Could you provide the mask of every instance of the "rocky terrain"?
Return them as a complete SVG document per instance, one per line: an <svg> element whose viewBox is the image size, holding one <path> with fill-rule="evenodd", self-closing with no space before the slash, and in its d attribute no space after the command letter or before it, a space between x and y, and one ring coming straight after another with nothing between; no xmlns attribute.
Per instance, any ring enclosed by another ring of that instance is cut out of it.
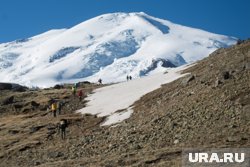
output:
<svg viewBox="0 0 250 167"><path fill-rule="evenodd" d="M129 119L115 126L101 127L100 123L106 118L101 118L91 115L80 115L73 112L85 106L84 100L80 102L77 98L71 95L70 85L60 89L51 88L44 90L26 90L26 88L11 90L1 90L0 95L1 106L0 111L0 166L38 166L42 167L95 166L115 167L120 166L181 166L181 153L184 148L250 148L250 42L249 39L227 49L220 49L209 56L183 72L189 75L168 84L144 96L134 104L134 113ZM55 118L45 109L52 98L61 100L63 103L62 114ZM61 117L69 120L66 139L62 140L57 132L56 125ZM91 84L80 84L85 93L89 93L98 86Z"/></svg>

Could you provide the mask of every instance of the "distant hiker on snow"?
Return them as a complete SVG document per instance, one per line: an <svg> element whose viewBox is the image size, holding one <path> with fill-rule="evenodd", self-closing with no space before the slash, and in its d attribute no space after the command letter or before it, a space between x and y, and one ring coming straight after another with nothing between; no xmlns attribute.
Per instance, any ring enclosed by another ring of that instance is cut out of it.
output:
<svg viewBox="0 0 250 167"><path fill-rule="evenodd" d="M128 74L126 78L127 80L128 81L129 81L129 77Z"/></svg>
<svg viewBox="0 0 250 167"><path fill-rule="evenodd" d="M132 80L132 76L129 76L129 79Z"/></svg>
<svg viewBox="0 0 250 167"><path fill-rule="evenodd" d="M54 117L56 117L57 105L55 101L53 101L51 105L51 110Z"/></svg>
<svg viewBox="0 0 250 167"><path fill-rule="evenodd" d="M61 139L65 139L66 137L66 128L68 127L68 123L66 119L61 119L58 126L59 132L60 136L61 134Z"/></svg>
<svg viewBox="0 0 250 167"><path fill-rule="evenodd" d="M99 84L102 84L102 80L101 77L98 81Z"/></svg>
<svg viewBox="0 0 250 167"><path fill-rule="evenodd" d="M82 90L79 90L78 94L79 100L80 102L82 100L83 92Z"/></svg>

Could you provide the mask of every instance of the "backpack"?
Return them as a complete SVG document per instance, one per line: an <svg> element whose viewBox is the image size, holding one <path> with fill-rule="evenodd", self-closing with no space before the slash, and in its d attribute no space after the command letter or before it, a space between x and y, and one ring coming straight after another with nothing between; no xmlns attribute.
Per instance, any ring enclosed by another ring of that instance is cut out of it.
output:
<svg viewBox="0 0 250 167"><path fill-rule="evenodd" d="M82 90L81 89L78 93L78 96L82 96L83 94Z"/></svg>
<svg viewBox="0 0 250 167"><path fill-rule="evenodd" d="M66 119L61 119L59 125L60 123L60 128L66 128L68 126L67 121Z"/></svg>
<svg viewBox="0 0 250 167"><path fill-rule="evenodd" d="M54 101L54 103L52 103L52 107L51 108L52 110L56 110L57 109L57 105Z"/></svg>

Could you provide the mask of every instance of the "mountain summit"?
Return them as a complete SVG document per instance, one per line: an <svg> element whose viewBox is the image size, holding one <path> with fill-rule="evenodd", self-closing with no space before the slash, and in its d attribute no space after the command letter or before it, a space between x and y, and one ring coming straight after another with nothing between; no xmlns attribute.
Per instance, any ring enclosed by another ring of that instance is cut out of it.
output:
<svg viewBox="0 0 250 167"><path fill-rule="evenodd" d="M104 82L116 82L125 80L126 76L138 77L150 74L155 71L161 71L168 67L176 67L188 63L194 62L207 56L212 52L221 47L227 47L235 43L237 39L230 37L211 33L201 30L187 27L176 24L169 21L156 18L141 12L142 13L119 13L105 14L86 21L69 29L52 30L36 36L26 39L20 39L12 42L0 44L0 73L1 81L6 82L13 82L23 84L27 86L34 86L47 87L55 84L69 82L74 82L86 80L96 82L98 78L102 78Z"/></svg>

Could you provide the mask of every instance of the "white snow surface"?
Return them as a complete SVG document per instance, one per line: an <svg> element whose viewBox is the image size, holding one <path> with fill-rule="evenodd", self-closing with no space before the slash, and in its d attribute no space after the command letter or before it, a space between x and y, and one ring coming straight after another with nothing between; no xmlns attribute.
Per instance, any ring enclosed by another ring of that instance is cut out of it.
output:
<svg viewBox="0 0 250 167"><path fill-rule="evenodd" d="M12 82L22 84L30 87L34 86L47 87L63 83L83 81L87 80L95 83L99 78L103 79L104 83L118 82L123 81L127 74L135 78L141 77L153 72L154 70L163 71L165 67L176 66L194 62L207 56L212 52L221 47L227 47L237 42L235 38L211 33L201 30L178 25L166 20L159 19L141 12L139 13L117 13L105 14L86 21L73 27L68 29L52 30L36 36L26 39L17 40L12 42L0 44L0 74L1 82Z"/></svg>
<svg viewBox="0 0 250 167"><path fill-rule="evenodd" d="M144 95L156 89L161 87L161 85L171 82L187 74L180 74L180 72L188 67L188 64L177 68L167 69L167 73L164 74L163 72L144 77L129 81L111 85L97 89L91 94L87 98L87 106L77 111L78 112L84 114L89 113L93 115L96 115L100 117L107 116L106 121L101 125L104 126L115 124L120 122L130 117L133 111L132 106L134 102L140 99Z"/></svg>

